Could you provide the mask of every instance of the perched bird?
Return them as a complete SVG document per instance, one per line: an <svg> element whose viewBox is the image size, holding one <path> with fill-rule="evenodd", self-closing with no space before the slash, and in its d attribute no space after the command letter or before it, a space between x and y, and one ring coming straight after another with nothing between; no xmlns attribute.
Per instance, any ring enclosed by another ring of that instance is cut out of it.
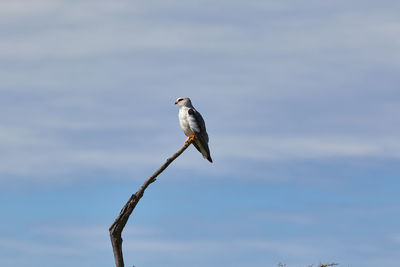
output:
<svg viewBox="0 0 400 267"><path fill-rule="evenodd" d="M206 129L205 123L201 115L193 106L190 99L187 97L179 97L175 102L179 107L179 119L180 125L184 133L188 137L185 142L186 143L191 139L193 140L193 144L196 148L203 156L205 158L212 163L210 152L208 145L209 139L207 134Z"/></svg>

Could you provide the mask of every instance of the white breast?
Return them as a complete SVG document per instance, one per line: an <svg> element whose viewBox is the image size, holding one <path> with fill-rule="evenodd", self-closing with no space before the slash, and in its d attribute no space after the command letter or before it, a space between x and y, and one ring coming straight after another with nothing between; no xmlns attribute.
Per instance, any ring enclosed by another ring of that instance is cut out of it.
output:
<svg viewBox="0 0 400 267"><path fill-rule="evenodd" d="M179 119L180 125L182 129L186 136L194 135L194 134L189 125L188 116L188 108L186 107L181 107L179 110Z"/></svg>

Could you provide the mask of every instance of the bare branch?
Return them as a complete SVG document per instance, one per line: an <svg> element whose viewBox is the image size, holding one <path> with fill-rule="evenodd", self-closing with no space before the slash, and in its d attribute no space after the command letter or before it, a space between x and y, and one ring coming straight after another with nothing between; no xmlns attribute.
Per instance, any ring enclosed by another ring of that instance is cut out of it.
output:
<svg viewBox="0 0 400 267"><path fill-rule="evenodd" d="M116 267L124 267L124 263L122 251L122 232L131 214L139 201L143 195L147 187L152 183L156 181L157 176L161 173L179 156L183 153L192 142L192 139L189 139L187 143L185 143L183 147L169 158L166 161L163 165L148 178L136 193L132 195L120 212L119 216L115 220L109 229Z"/></svg>
<svg viewBox="0 0 400 267"><path fill-rule="evenodd" d="M336 263L332 262L333 263L322 263L317 266L319 267L325 267L338 265L340 264Z"/></svg>

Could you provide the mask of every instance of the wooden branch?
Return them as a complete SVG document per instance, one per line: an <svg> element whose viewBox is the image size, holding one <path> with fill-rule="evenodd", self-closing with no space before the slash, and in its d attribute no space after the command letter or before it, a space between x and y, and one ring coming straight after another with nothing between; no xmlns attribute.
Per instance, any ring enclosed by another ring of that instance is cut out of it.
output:
<svg viewBox="0 0 400 267"><path fill-rule="evenodd" d="M338 265L340 264L336 263L332 262L333 263L328 263L322 264L324 263L319 264L318 267L325 267Z"/></svg>
<svg viewBox="0 0 400 267"><path fill-rule="evenodd" d="M163 165L148 178L136 193L132 195L120 212L119 216L115 220L109 229L116 267L124 267L124 263L122 251L122 239L121 235L124 228L132 212L143 195L147 187L152 183L156 181L156 177L161 173L179 156L183 153L192 142L192 139L189 139L187 143L185 143L183 147L169 158L166 161Z"/></svg>

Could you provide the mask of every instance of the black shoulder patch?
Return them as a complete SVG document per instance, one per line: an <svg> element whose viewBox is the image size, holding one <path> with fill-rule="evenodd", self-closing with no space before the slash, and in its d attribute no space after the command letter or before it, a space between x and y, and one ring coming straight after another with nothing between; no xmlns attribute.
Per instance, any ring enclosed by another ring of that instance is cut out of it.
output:
<svg viewBox="0 0 400 267"><path fill-rule="evenodd" d="M188 112L189 115L194 115L194 110L193 109L189 109Z"/></svg>

